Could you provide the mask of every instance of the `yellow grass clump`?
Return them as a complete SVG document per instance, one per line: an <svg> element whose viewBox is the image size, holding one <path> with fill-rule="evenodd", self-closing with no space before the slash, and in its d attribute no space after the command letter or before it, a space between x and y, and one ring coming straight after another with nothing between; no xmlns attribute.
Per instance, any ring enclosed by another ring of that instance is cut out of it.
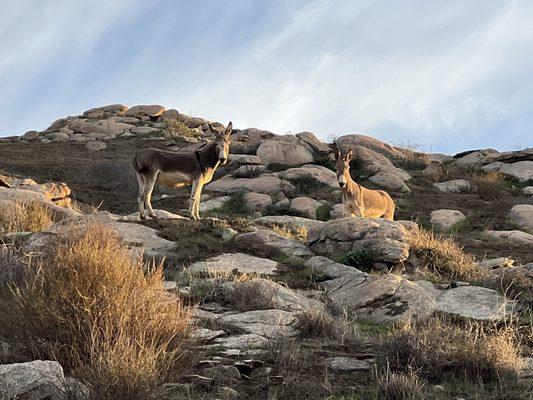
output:
<svg viewBox="0 0 533 400"><path fill-rule="evenodd" d="M0 205L0 234L4 234L18 232L35 232L44 230L50 227L53 223L53 215L51 210L42 203L38 202L17 202L13 203L5 203Z"/></svg>
<svg viewBox="0 0 533 400"><path fill-rule="evenodd" d="M452 237L448 237L434 234L434 232L421 229L409 232L409 244L411 249L411 253L421 260L423 264L430 272L440 277L448 279L456 279L470 281L479 281L486 277L487 273L483 268L476 263L472 255L465 253Z"/></svg>
<svg viewBox="0 0 533 400"><path fill-rule="evenodd" d="M60 235L37 266L36 271L24 284L14 288L2 301L0 316L3 322L0 333L4 340L16 344L30 356L58 360L68 373L84 381L91 388L94 399L144 399L157 385L176 378L188 366L185 345L188 336L191 311L182 305L178 298L167 293L164 288L161 267L149 267L131 253L114 232L102 225L94 223L88 226L69 230L68 234Z"/></svg>

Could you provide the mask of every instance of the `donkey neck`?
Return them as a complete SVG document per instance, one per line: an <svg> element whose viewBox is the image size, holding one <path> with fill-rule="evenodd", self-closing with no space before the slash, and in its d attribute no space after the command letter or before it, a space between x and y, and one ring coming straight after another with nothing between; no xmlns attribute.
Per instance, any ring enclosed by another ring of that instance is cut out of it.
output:
<svg viewBox="0 0 533 400"><path fill-rule="evenodd" d="M203 174L208 170L218 167L219 160L216 154L216 143L211 143L204 148L196 151L197 156L201 167L201 173Z"/></svg>
<svg viewBox="0 0 533 400"><path fill-rule="evenodd" d="M344 186L344 191L353 195L358 195L360 192L360 187L352 178L350 173L346 174L348 175L345 187Z"/></svg>

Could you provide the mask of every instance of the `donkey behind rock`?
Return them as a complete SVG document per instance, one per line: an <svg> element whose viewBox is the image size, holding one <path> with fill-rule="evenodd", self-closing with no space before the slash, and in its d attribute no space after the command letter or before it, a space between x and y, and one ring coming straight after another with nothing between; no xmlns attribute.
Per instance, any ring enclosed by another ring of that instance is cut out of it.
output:
<svg viewBox="0 0 533 400"><path fill-rule="evenodd" d="M157 218L151 205L151 197L155 184L159 177L162 184L176 188L192 185L189 215L194 219L200 219L199 212L200 199L203 186L211 181L218 165L227 163L233 122L229 122L228 127L220 134L210 125L210 129L216 135L216 140L192 153L177 153L150 148L138 151L133 158L133 166L136 172L139 185L137 200L141 219L146 219L145 207L148 211L148 215L152 218Z"/></svg>
<svg viewBox="0 0 533 400"><path fill-rule="evenodd" d="M352 159L353 153L351 148L346 155L342 155L337 147L335 151L338 183L342 189L342 202L344 206L344 217L348 217L352 216L366 218L383 218L393 220L395 208L395 205L389 194L381 190L373 190L365 188L357 183L351 178L350 171L350 162Z"/></svg>

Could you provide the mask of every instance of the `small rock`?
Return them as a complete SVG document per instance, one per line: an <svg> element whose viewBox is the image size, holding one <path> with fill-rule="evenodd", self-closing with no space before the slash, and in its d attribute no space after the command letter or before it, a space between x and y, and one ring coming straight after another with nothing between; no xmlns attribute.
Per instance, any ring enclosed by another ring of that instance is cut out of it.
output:
<svg viewBox="0 0 533 400"><path fill-rule="evenodd" d="M99 151L103 150L107 148L107 146L104 142L94 141L89 141L91 142L87 142L85 146L88 150L93 151Z"/></svg>
<svg viewBox="0 0 533 400"><path fill-rule="evenodd" d="M462 212L457 210L452 210L443 209L439 210L431 211L430 219L430 223L434 226L435 230L440 231L446 231L453 227L456 224L466 219L466 216Z"/></svg>
<svg viewBox="0 0 533 400"><path fill-rule="evenodd" d="M219 365L215 366L206 368L201 371L202 375L212 379L217 383L224 383L228 382L237 381L241 379L240 373L236 367L232 365Z"/></svg>
<svg viewBox="0 0 533 400"><path fill-rule="evenodd" d="M347 372L362 371L370 371L373 365L370 362L350 357L336 357L328 359L328 363L331 369L337 371Z"/></svg>

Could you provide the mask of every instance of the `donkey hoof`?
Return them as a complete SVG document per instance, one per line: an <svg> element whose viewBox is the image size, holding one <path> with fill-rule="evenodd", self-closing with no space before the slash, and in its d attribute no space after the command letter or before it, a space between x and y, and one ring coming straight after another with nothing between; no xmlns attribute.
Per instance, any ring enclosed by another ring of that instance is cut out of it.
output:
<svg viewBox="0 0 533 400"><path fill-rule="evenodd" d="M140 215L140 220L142 221L146 221L147 220L146 216L142 215Z"/></svg>
<svg viewBox="0 0 533 400"><path fill-rule="evenodd" d="M149 217L153 219L157 219L157 215L153 213L152 213L148 215L150 216Z"/></svg>

